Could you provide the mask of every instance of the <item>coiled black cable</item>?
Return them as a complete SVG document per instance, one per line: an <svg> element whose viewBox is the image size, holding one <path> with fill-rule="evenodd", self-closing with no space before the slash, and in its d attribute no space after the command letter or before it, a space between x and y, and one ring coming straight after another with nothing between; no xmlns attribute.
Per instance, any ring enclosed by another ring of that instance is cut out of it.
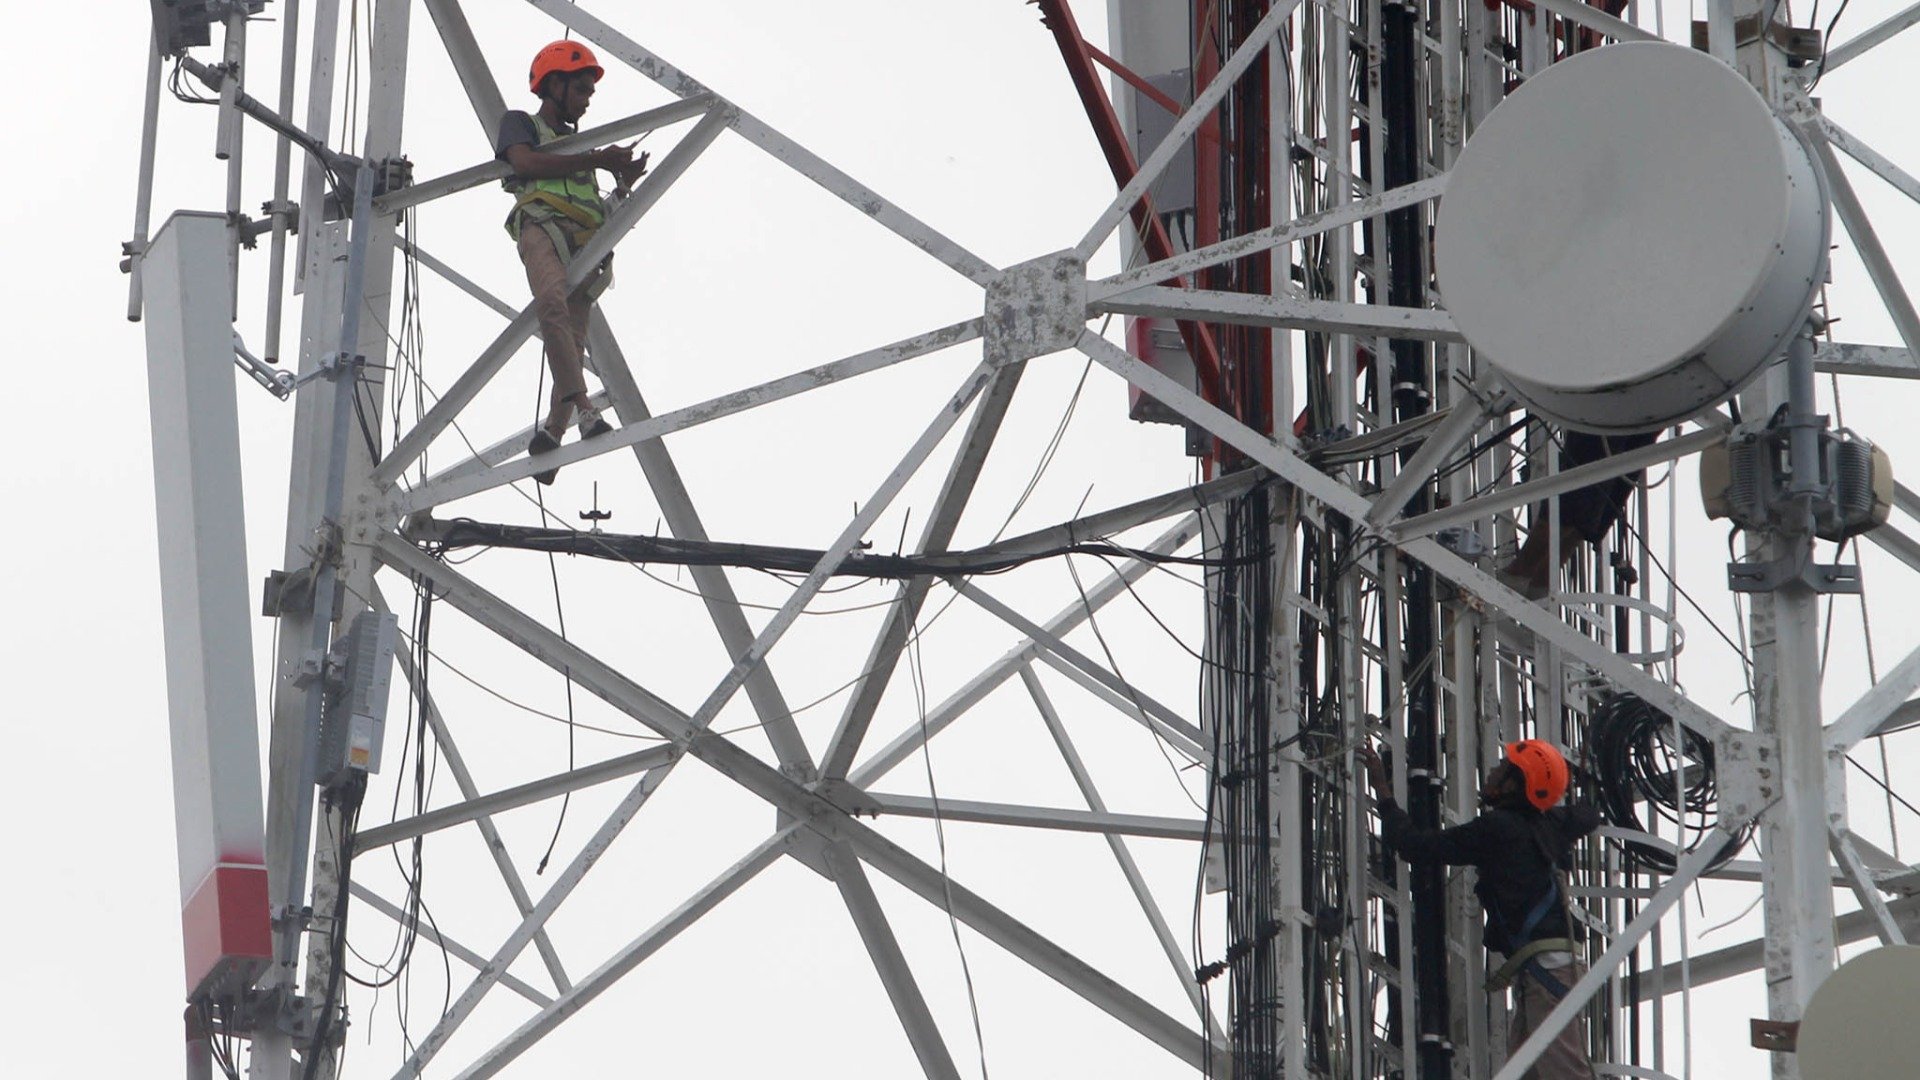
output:
<svg viewBox="0 0 1920 1080"><path fill-rule="evenodd" d="M1595 775L1601 808L1608 821L1617 827L1659 836L1677 823L1691 839L1680 851L1690 854L1713 828L1717 818L1717 788L1713 742L1690 729L1681 729L1679 747L1675 747L1673 718L1633 694L1617 694L1603 699L1593 712L1588 737L1588 763ZM1678 855L1669 848L1639 841L1620 841L1629 861L1642 870L1670 875L1677 867ZM1725 865L1750 840L1750 825L1732 836L1715 856L1709 870ZM1644 820L1637 804L1643 802L1651 809Z"/></svg>

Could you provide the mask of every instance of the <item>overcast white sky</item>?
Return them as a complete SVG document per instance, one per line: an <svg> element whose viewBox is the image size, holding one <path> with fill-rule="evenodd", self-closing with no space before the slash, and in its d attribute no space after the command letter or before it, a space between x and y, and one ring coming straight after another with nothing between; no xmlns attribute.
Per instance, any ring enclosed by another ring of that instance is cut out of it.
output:
<svg viewBox="0 0 1920 1080"><path fill-rule="evenodd" d="M117 245L130 235L147 9L128 3L79 24L64 7L28 5L15 15L18 101L28 115L46 112L0 203L14 261L4 298L22 372L17 466L0 474L11 527L0 534L12 610L0 646L14 778L3 788L11 872L0 906L11 933L0 1010L10 1073L170 1073L179 1059L180 953L142 330L126 321ZM632 36L998 266L1072 245L1113 189L1047 32L1018 0L688 4L590 3ZM606 309L656 412L976 314L978 289L727 135L627 243ZM832 887L792 861L777 865L519 1065L524 1076L578 1067L661 1074L908 1075L913 1059ZM874 488L978 355L957 351L668 441L714 537L822 547ZM576 979L765 835L773 816L711 771L684 767L595 871L554 931ZM953 826L947 832L952 873L1177 1016L1185 1001L1099 840ZM689 712L728 666L707 621L674 574L562 560L557 570L571 636ZM965 934L990 1067L997 1076L1182 1076L1178 1062L978 938ZM1128 423L1123 385L1094 370L1057 454L1012 532L1174 487L1192 478L1175 429ZM952 797L1080 805L1017 681L935 743L941 791ZM1141 729L1050 674L1046 680L1115 810L1192 814L1159 749ZM485 790L565 767L562 727L495 700L441 667L433 685ZM1034 363L959 543L984 543L1008 518L1077 386L1084 362L1065 355ZM1897 162L1920 171L1909 38L1830 77L1820 88L1830 114ZM420 9L407 116L408 153L422 179L486 159L489 149ZM251 588L279 561L290 407L241 382ZM956 1060L978 1068L965 990L944 916L873 874ZM506 932L507 901L478 843L465 831L429 843L427 899L447 932L484 951ZM526 292L490 187L421 211L419 243L515 304ZM830 693L858 670L875 622L872 610L804 619L772 660L795 707ZM211 159L212 111L164 100L156 226L171 208L216 209L223 170ZM1135 602L1122 598L1100 622L1121 671L1176 709L1194 710L1194 667ZM435 650L482 682L546 713L566 712L562 682L439 607ZM499 327L494 314L431 280L421 301L425 379L443 389ZM598 497L620 531L653 532L659 514L636 469L618 455L568 470L545 498L565 521ZM1751 978L1695 1000L1695 1075L1757 1075L1762 1056L1745 1048L1745 1018L1765 1011ZM1014 640L962 601L926 637L927 694L938 701ZM1731 632L1723 528L1700 521L1691 470L1675 473L1683 576L1708 613ZM494 0L467 5L510 104L528 55L559 28L523 4ZM1916 459L1908 384L1843 386L1844 421L1892 448L1896 469ZM1883 672L1919 641L1904 573L1869 551L1874 664ZM1707 623L1686 611L1686 689L1727 717L1744 717L1738 669ZM371 1076L398 1067L399 1024L392 990L356 997L349 1067ZM538 360L524 351L470 414L472 438L488 442L526 421ZM1891 325L1843 247L1833 296L1842 340L1897 343ZM1843 708L1868 684L1858 604L1835 605L1826 705ZM1195 852L1181 844L1140 842L1136 850L1185 945ZM544 559L496 552L464 568L544 617L555 600ZM1919 281L1920 208L1855 172L1897 265ZM1075 584L1056 567L984 582L1036 619L1072 601ZM951 444L870 533L878 551L920 528ZM1189 644L1199 640L1198 593L1169 575L1153 574L1140 595ZM638 74L612 65L589 119L605 121L667 100ZM496 990L442 1065L481 1050L525 1016L524 1004ZM555 825L553 806L503 817L508 847L529 875ZM624 789L576 797L555 858L563 863ZM414 977L413 1037L439 1008L440 954L423 944ZM241 331L258 341L265 260L256 253L243 266ZM253 91L272 100L279 28L262 23L254 35ZM536 524L535 507L509 490L461 506L476 517ZM1738 913L1752 892L1718 889L1693 909L1690 933ZM915 702L901 678L869 747L913 725ZM1857 0L1835 34L1841 41L1895 10L1892 0ZM1854 787L1856 828L1889 842L1884 803ZM391 945L390 925L357 914L354 944L375 960ZM800 717L817 756L840 713L838 697ZM939 857L924 822L883 822L889 834L930 860ZM268 143L251 140L249 206L269 197ZM859 608L891 594L871 584L821 599L819 609ZM631 733L631 722L577 693L578 719ZM779 604L785 585L739 574L747 600ZM1104 3L1074 5L1090 38L1104 41ZM1759 929L1753 917L1693 944L1711 950ZM917 758L880 787L924 793ZM396 721L379 799L391 798L403 718ZM582 759L639 744L584 734ZM394 897L392 867L372 859L363 879ZM720 715L720 727L752 721L743 699ZM1203 960L1225 947L1219 925L1205 927ZM260 620L255 653L263 672L272 628ZM683 128L649 140L656 162ZM514 972L545 982L530 952ZM1073 641L1098 657L1103 643L1084 631ZM1688 13L1670 6L1666 24L1676 37Z"/></svg>

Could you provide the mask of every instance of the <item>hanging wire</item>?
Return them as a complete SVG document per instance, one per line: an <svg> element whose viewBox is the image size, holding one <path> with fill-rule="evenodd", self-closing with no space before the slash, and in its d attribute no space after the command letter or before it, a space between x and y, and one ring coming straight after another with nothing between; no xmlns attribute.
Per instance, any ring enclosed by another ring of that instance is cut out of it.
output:
<svg viewBox="0 0 1920 1080"><path fill-rule="evenodd" d="M988 1066L973 976L955 915L944 825L932 760L931 739L928 717L925 673L916 631L909 641L909 670L921 733L920 751L924 766L932 808L945 912L962 971L982 1080L988 1080Z"/></svg>

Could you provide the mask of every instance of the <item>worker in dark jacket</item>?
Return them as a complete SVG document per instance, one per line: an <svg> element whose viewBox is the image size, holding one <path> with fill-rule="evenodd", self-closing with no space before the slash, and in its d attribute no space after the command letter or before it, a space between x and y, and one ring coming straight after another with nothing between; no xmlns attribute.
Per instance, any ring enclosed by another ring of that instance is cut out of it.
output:
<svg viewBox="0 0 1920 1080"><path fill-rule="evenodd" d="M1488 990L1515 989L1508 1050L1516 1050L1587 970L1579 958L1563 872L1572 845L1599 825L1598 811L1586 805L1559 805L1568 786L1569 770L1563 755L1549 743L1531 738L1506 745L1505 759L1487 775L1480 794L1487 811L1467 823L1440 830L1418 830L1394 800L1388 772L1377 753L1364 745L1356 754L1366 769L1383 826L1382 842L1412 864L1472 865L1478 870L1476 893L1486 913L1485 945L1506 959L1489 980ZM1577 1020L1563 1029L1526 1075L1531 1080L1593 1080L1582 1023Z"/></svg>

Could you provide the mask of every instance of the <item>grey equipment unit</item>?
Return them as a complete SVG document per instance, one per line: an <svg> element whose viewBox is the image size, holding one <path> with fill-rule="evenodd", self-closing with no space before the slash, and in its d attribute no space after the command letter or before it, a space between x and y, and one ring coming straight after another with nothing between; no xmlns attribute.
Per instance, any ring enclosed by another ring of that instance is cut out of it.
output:
<svg viewBox="0 0 1920 1080"><path fill-rule="evenodd" d="M1775 520L1774 509L1790 500L1786 428L1770 423L1749 423L1733 429L1726 442L1701 453L1700 480L1703 503L1709 517L1729 519L1744 529L1758 529ZM1846 429L1821 432L1821 495L1814 504L1814 532L1821 539L1837 542L1868 531L1886 521L1893 501L1894 478L1886 451Z"/></svg>
<svg viewBox="0 0 1920 1080"><path fill-rule="evenodd" d="M397 635L397 615L364 610L355 618L348 632L336 641L328 656L330 676L320 732L316 782L323 787L332 787L359 773L378 772Z"/></svg>
<svg viewBox="0 0 1920 1080"><path fill-rule="evenodd" d="M231 3L226 0L150 0L153 18L156 45L162 56L176 56L190 48L210 45L212 24L225 19L230 9L243 7L247 15L257 15L264 9L265 0L247 0L242 4Z"/></svg>

